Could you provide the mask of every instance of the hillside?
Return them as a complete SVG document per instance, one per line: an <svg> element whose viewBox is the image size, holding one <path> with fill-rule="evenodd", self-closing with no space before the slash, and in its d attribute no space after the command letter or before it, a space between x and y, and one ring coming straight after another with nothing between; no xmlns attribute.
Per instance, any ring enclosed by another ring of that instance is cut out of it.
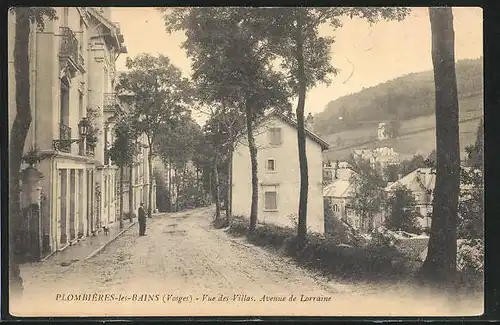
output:
<svg viewBox="0 0 500 325"><path fill-rule="evenodd" d="M337 132L355 129L370 122L376 125L378 121L395 120L405 121L414 118L434 114L434 83L432 70L418 73L411 73L372 87L363 90L357 93L345 96L329 103L323 112L315 115L315 132L323 136ZM482 59L458 61L456 66L459 97L460 101L475 96L482 99L483 93L483 68ZM478 104L475 110L482 110ZM475 109L468 105L467 109ZM339 117L344 117L340 121Z"/></svg>
<svg viewBox="0 0 500 325"><path fill-rule="evenodd" d="M315 116L315 123L314 130L330 143L330 148L325 154L325 159L336 160L342 160L347 158L354 148L371 148L383 146L393 147L403 158L408 158L417 153L428 154L435 148L434 84L431 70L426 72L410 74L364 90L358 93L343 97L329 104L325 111ZM459 87L460 123L460 149L463 153L466 146L474 143L478 125L483 114L482 61L478 60L467 60L458 62L457 67L457 75ZM400 135L396 138L382 141L377 140L377 123L397 118L401 121ZM344 116L341 125L338 116Z"/></svg>

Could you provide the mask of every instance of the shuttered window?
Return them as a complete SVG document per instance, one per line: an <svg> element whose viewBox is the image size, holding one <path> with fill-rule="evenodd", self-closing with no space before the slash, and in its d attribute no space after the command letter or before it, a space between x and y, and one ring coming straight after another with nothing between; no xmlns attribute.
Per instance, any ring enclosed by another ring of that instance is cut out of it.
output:
<svg viewBox="0 0 500 325"><path fill-rule="evenodd" d="M275 191L266 191L265 193L264 200L265 202L264 201L265 210L277 210L277 192Z"/></svg>
<svg viewBox="0 0 500 325"><path fill-rule="evenodd" d="M274 146L278 146L282 144L282 137L281 128L271 128L269 131L269 138L270 144Z"/></svg>

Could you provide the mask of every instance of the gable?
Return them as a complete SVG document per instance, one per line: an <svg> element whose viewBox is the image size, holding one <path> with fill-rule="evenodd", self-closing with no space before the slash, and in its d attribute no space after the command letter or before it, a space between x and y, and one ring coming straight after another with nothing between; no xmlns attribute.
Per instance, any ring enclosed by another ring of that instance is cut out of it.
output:
<svg viewBox="0 0 500 325"><path fill-rule="evenodd" d="M296 131L297 129L297 123L292 119L286 116L275 110L273 110L262 118L256 125L255 130L259 129L259 132L262 132L270 127L270 125L275 125L278 123L283 126L288 126L292 128ZM311 131L309 129L305 128L306 137L314 142L320 146L322 151L329 149L329 144L323 139L319 136L315 134ZM246 131L242 129L241 135L246 137Z"/></svg>

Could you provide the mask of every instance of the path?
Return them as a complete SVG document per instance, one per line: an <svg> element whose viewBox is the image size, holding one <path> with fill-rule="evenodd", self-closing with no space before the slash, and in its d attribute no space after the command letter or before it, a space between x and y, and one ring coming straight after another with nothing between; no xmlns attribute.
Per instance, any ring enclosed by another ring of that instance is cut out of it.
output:
<svg viewBox="0 0 500 325"><path fill-rule="evenodd" d="M451 301L426 293L404 288L328 281L319 275L296 266L291 260L250 244L244 238L233 238L223 231L211 228L212 209L198 209L186 212L158 216L148 220L147 236L139 238L137 226L133 227L93 258L64 267L55 263L44 263L39 265L23 266L22 273L25 283L24 303L20 305L24 314L49 315L83 315L158 316L221 315L235 316L266 315L332 315L418 315L470 313L470 307L477 311L479 301L474 305L467 301ZM318 297L328 301L301 301L301 294L305 297ZM289 298L292 293L298 300L290 303Z"/></svg>

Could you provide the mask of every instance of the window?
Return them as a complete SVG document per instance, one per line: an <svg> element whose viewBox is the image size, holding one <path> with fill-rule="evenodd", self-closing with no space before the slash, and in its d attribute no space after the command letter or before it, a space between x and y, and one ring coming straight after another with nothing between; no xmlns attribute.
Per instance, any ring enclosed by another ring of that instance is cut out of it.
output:
<svg viewBox="0 0 500 325"><path fill-rule="evenodd" d="M277 210L277 192L275 191L266 191L264 194L264 206L265 210Z"/></svg>
<svg viewBox="0 0 500 325"><path fill-rule="evenodd" d="M339 208L337 204L334 204L333 207L333 211L335 212L339 212Z"/></svg>
<svg viewBox="0 0 500 325"><path fill-rule="evenodd" d="M269 131L270 143L271 145L276 146L281 145L282 143L282 139L281 128L271 128Z"/></svg>
<svg viewBox="0 0 500 325"><path fill-rule="evenodd" d="M275 171L275 160L273 159L268 159L267 162L266 167L267 171Z"/></svg>
<svg viewBox="0 0 500 325"><path fill-rule="evenodd" d="M83 117L84 113L83 95L80 91L79 94L79 116L80 118Z"/></svg>
<svg viewBox="0 0 500 325"><path fill-rule="evenodd" d="M60 89L60 110L61 110L60 114L61 124L69 125L69 91L70 85L69 87L69 82L66 78L62 78L61 80Z"/></svg>
<svg viewBox="0 0 500 325"><path fill-rule="evenodd" d="M416 208L416 212L420 214L421 214L421 207L417 206Z"/></svg>

